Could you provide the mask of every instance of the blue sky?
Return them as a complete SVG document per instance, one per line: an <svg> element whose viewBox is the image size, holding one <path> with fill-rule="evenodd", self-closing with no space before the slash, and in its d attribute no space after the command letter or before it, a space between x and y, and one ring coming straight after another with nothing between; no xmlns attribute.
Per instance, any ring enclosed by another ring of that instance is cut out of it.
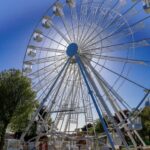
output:
<svg viewBox="0 0 150 150"><path fill-rule="evenodd" d="M0 2L0 70L2 70L10 68L17 68L21 69L23 59L25 52L30 36L31 35L33 31L35 26L38 22L46 10L51 4L52 0L2 0Z"/></svg>
<svg viewBox="0 0 150 150"><path fill-rule="evenodd" d="M0 71L11 68L16 68L21 69L22 67L23 58L31 35L34 30L35 27L40 20L44 13L49 7L53 1L54 0L1 0L0 3ZM133 70L133 74L131 74L132 79L141 84L147 85L147 87L150 87L150 82L149 78L150 74L150 70L149 67L136 66ZM149 48L145 48L143 49L139 49L136 53L135 55L137 59L141 59L150 60L150 53ZM146 37L149 37L150 30L148 31L149 30L145 31L142 31L139 36L140 36L144 33ZM147 23L146 27L149 27L149 21L148 19ZM125 91L124 94L126 94Z"/></svg>
<svg viewBox="0 0 150 150"><path fill-rule="evenodd" d="M47 10L53 1L54 0L5 0L1 0L0 3L0 70L2 70L10 68L17 68L21 69L22 63L26 48L27 45L34 28L41 18L46 10ZM138 59L149 59L148 50L145 54L143 52L141 56L141 50L138 55L141 57Z"/></svg>

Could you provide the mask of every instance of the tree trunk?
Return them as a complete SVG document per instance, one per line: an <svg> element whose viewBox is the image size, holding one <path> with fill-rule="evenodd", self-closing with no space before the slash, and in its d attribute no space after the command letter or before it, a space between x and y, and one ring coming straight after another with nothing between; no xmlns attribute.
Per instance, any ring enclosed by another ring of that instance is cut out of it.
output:
<svg viewBox="0 0 150 150"><path fill-rule="evenodd" d="M0 150L3 150L5 141L5 134L7 127L7 125L5 125L1 132L0 139Z"/></svg>

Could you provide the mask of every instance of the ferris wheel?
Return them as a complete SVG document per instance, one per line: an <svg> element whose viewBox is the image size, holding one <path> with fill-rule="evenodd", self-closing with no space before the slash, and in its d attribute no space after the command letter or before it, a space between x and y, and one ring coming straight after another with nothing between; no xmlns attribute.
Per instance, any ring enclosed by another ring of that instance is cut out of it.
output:
<svg viewBox="0 0 150 150"><path fill-rule="evenodd" d="M127 3L126 1L116 0L56 0L44 15L34 31L29 42L23 63L23 73L32 80L32 88L36 91L38 100L40 104L39 108L34 113L30 123L22 137L24 138L40 111L45 107L47 112L51 117L53 123L49 129L46 122L43 118L43 126L45 126L45 135L56 135L63 138L60 148L62 148L66 137L72 141L78 138L79 129L90 124L94 127L92 136L88 128L84 135L87 143L97 138L99 141L99 138L95 130L95 121L99 119L104 129L104 132L108 139L110 147L115 150L115 142L112 134L113 130L120 140L120 144L129 150L129 146L122 131L123 129L131 141L134 147L138 146L136 138L144 147L145 144L137 132L139 125L136 121L138 115L144 102L149 95L149 79L143 74L148 73L150 62L141 58L139 54L144 54L150 45L150 39L146 33L149 23L150 15L144 12L142 8L148 9L149 5L142 6L142 0ZM39 135L43 135L43 132L39 130ZM145 79L148 82L144 83ZM142 53L139 52L143 49Z"/></svg>

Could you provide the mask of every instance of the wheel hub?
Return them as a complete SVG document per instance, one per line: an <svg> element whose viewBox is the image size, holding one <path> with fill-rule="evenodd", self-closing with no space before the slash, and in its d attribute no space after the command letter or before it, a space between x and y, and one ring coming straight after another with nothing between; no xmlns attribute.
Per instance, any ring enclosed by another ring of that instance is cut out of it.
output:
<svg viewBox="0 0 150 150"><path fill-rule="evenodd" d="M69 45L67 48L66 53L69 57L72 57L77 54L78 50L78 45L76 43L72 43L70 44Z"/></svg>

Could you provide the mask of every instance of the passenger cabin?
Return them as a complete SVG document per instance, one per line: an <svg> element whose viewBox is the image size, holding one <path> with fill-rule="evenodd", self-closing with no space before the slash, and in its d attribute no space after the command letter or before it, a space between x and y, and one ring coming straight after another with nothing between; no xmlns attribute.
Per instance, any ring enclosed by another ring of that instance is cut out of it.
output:
<svg viewBox="0 0 150 150"><path fill-rule="evenodd" d="M29 45L27 49L27 55L30 57L35 57L36 55L36 50L35 46Z"/></svg>
<svg viewBox="0 0 150 150"><path fill-rule="evenodd" d="M53 12L56 16L60 16L60 17L64 16L63 9L63 7L61 3L58 2L54 4L56 5L53 6Z"/></svg>
<svg viewBox="0 0 150 150"><path fill-rule="evenodd" d="M146 13L150 13L150 0L143 0L143 9L144 9Z"/></svg>
<svg viewBox="0 0 150 150"><path fill-rule="evenodd" d="M143 0L143 8L146 13L150 13L150 0ZM137 0L132 0L132 2L137 2Z"/></svg>
<svg viewBox="0 0 150 150"><path fill-rule="evenodd" d="M44 16L42 20L42 26L47 29L51 27L52 21L50 17L48 16Z"/></svg>
<svg viewBox="0 0 150 150"><path fill-rule="evenodd" d="M66 2L69 6L70 7L75 7L75 0L66 0Z"/></svg>
<svg viewBox="0 0 150 150"><path fill-rule="evenodd" d="M41 42L43 39L42 31L41 31L37 29L34 33L33 35L33 39L37 42Z"/></svg>
<svg viewBox="0 0 150 150"><path fill-rule="evenodd" d="M24 64L23 72L26 73L31 73L32 71L32 64L31 64L27 62L25 63Z"/></svg>

